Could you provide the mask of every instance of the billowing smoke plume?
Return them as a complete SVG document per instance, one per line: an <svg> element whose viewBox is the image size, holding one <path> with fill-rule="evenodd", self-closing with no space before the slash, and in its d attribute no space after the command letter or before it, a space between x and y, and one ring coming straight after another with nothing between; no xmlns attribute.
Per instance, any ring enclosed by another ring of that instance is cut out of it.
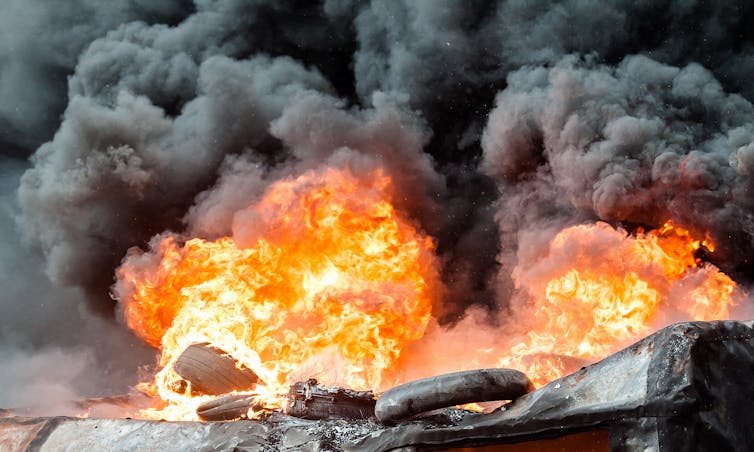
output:
<svg viewBox="0 0 754 452"><path fill-rule="evenodd" d="M726 271L743 273L751 268L754 201L751 196L754 149L754 106L738 94L727 94L711 73L695 62L681 68L664 65L643 56L629 56L616 66L605 66L570 55L551 67L527 67L509 74L507 88L498 94L482 139L483 158L479 168L497 181L501 191L496 216L500 228L504 264L517 266L524 255L540 248L565 224L597 219L655 226L669 219L695 229L697 236L709 231L718 248L714 258ZM505 253L519 249L519 255Z"/></svg>
<svg viewBox="0 0 754 452"><path fill-rule="evenodd" d="M77 288L64 288L52 285L43 272L44 263L40 256L31 254L23 247L14 219L18 214L15 192L20 176L28 165L6 159L0 162L0 248L3 258L0 262L0 356L2 363L0 374L0 408L29 408L31 413L49 414L70 414L80 411L72 402L83 397L96 397L106 394L126 393L138 380L137 367L150 361L152 351L110 320L92 314L87 306L85 293Z"/></svg>
<svg viewBox="0 0 754 452"><path fill-rule="evenodd" d="M22 0L10 0L3 3L3 13L0 17L0 96L0 145L4 155L24 156L30 153L38 146L50 138L59 125L59 115L66 106L66 78L73 70L80 55L93 41L125 22L142 21L149 23L175 23L186 17L188 2L180 0L170 0L157 3L138 0L133 2L78 0L71 0L57 8L42 2L29 2Z"/></svg>
<svg viewBox="0 0 754 452"><path fill-rule="evenodd" d="M471 305L493 314L505 308L516 288L511 272L541 255L550 238L565 226L601 219L628 228L657 226L670 218L698 233L710 232L719 249L710 259L744 283L750 282L754 249L754 106L750 75L754 69L754 33L746 20L754 11L751 2L521 1L361 1L337 0L279 2L255 0L134 2L73 1L63 5L11 0L0 17L0 149L9 163L2 167L4 211L1 247L10 279L0 302L0 336L22 377L22 358L56 343L100 345L74 362L86 363L129 342L122 338L104 340L115 306L109 295L115 269L131 246L148 248L149 239L165 231L210 239L234 233L235 216L276 180L328 163L366 170L375 164L386 168L395 181L397 206L437 241L446 294L433 309L441 324L456 322ZM91 321L91 310L106 316ZM81 330L80 323L102 325ZM101 392L113 389L91 382Z"/></svg>

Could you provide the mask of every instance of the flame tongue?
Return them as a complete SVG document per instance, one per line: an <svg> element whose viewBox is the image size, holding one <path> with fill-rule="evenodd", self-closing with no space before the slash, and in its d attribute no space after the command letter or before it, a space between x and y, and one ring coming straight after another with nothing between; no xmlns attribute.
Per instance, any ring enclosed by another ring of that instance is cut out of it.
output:
<svg viewBox="0 0 754 452"><path fill-rule="evenodd" d="M634 237L605 223L575 226L561 231L552 241L548 256L530 268L518 271L516 275L532 296L532 304L525 311L530 316L523 320L529 330L512 347L511 354L499 361L498 365L526 369L536 385L542 385L573 370L567 361L577 358L592 363L632 341L675 319L713 320L727 318L736 285L729 277L710 264L702 264L694 254L702 245L712 252L712 243L693 238L687 230L669 222L660 229L646 233L640 230Z"/></svg>
<svg viewBox="0 0 754 452"><path fill-rule="evenodd" d="M125 305L126 323L149 343L162 348L161 369L155 380L156 391L169 405L160 412L146 412L145 416L167 419L195 419L195 407L207 399L176 391L178 376L172 367L176 359L191 344L205 342L222 349L253 371L267 384L260 396L267 406L278 406L294 375L316 376L323 382L365 389L378 388L384 371L396 360L404 344L422 337L431 313L429 286L436 276L432 241L402 219L389 202L390 179L378 171L363 180L356 180L347 170L326 169L274 184L259 202L236 215L236 238L222 238L215 241L192 239L182 245L171 235L161 240L153 255L132 254L118 270L118 293Z"/></svg>

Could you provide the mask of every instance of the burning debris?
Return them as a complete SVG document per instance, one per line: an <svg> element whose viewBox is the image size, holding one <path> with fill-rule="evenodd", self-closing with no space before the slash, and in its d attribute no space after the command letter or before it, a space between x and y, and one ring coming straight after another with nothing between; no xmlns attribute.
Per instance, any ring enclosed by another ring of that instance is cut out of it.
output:
<svg viewBox="0 0 754 452"><path fill-rule="evenodd" d="M480 369L453 373L415 381L392 388L377 399L372 391L357 391L346 388L319 385L316 379L293 383L290 387L285 405L281 411L298 418L315 420L340 418L351 419L367 419L375 417L384 425L392 425L405 418L437 409L478 402L513 400L528 392L532 385L524 373L511 369ZM188 382L182 380L178 392L189 391L192 396L220 395L197 406L196 413L199 419L206 421L223 421L249 418L249 413L265 411L265 401L253 391L260 382L259 377L251 370L239 365L238 361L221 350L206 343L191 344L184 350L173 365L174 371Z"/></svg>
<svg viewBox="0 0 754 452"><path fill-rule="evenodd" d="M78 0L67 7L11 0L0 21L8 45L0 46L0 148L19 157L16 165L3 166L0 199L0 249L13 259L1 260L0 340L20 337L21 346L0 344L9 371L0 376L0 387L23 387L30 399L0 399L11 407L46 398L96 400L137 387L150 403L130 406L140 420L204 421L215 435L215 421L265 418L248 431L280 433L275 419L297 424L287 441L313 425L338 426L335 416L379 430L373 415L410 443L463 428L448 422L443 433L413 434L416 415L448 405L491 399L517 399L492 417L531 432L571 418L525 420L532 412L519 408L554 398L552 383L674 322L748 317L754 271L754 88L749 79L754 67L754 37L747 20L754 8L746 2L666 2L659 6L634 2L408 1L219 1L111 2L100 8ZM82 299L105 314L83 339L70 334L72 325L91 325L90 315L74 307ZM16 244L20 235L38 256L28 259ZM103 369L96 385L87 381L92 362ZM46 378L61 361L67 364L65 376ZM143 345L145 355L113 353ZM641 422L661 424L646 410ZM486 426L468 421L473 431L484 433ZM38 290L44 277L56 286ZM523 423L508 417L518 408Z"/></svg>
<svg viewBox="0 0 754 452"><path fill-rule="evenodd" d="M250 410L261 410L263 406L255 402L255 395L241 394L237 395L223 396L211 400L202 404L197 407L196 413L201 420L208 421L221 421L241 419L246 418Z"/></svg>
<svg viewBox="0 0 754 452"><path fill-rule="evenodd" d="M235 359L224 352L206 343L201 344L192 344L184 350L173 365L175 372L190 383L191 391L202 394L213 395L225 394L234 391L246 391L251 389L259 382L259 378L251 369L240 367ZM186 385L179 383L181 390Z"/></svg>
<svg viewBox="0 0 754 452"><path fill-rule="evenodd" d="M367 420L344 419L308 420L274 413L262 420L236 422L172 423L137 420L48 418L0 418L0 445L10 450L23 450L33 444L45 450L106 448L110 450L160 447L168 451L204 448L227 450L334 451L388 451L404 449L420 452L444 449L495 445L505 452L507 444L534 450L608 450L618 452L633 449L667 452L678 450L751 450L754 446L754 420L750 408L754 392L750 377L754 371L754 332L751 322L684 322L664 329L601 361L525 395L488 414L448 409L434 416L401 420L392 428ZM291 388L294 396L304 403L308 400L355 396L346 391L323 388L310 381ZM524 382L507 370L490 369L465 374L480 389L485 376L498 375L488 380L499 389L501 379L512 377L518 383ZM413 387L424 386L427 393L437 392L437 385L429 381L413 383ZM461 381L461 374L435 378L435 383L449 381L455 384ZM459 393L469 387L462 383Z"/></svg>
<svg viewBox="0 0 754 452"><path fill-rule="evenodd" d="M292 385L288 394L288 402L286 406L286 414L305 419L326 419L335 418L358 419L368 419L375 416L375 396L372 391L356 391L345 388L331 387L318 385L316 379L310 379L305 382L297 382Z"/></svg>
<svg viewBox="0 0 754 452"><path fill-rule="evenodd" d="M250 412L262 411L266 408L259 394L252 391L261 380L254 372L240 365L237 360L220 350L205 343L191 345L184 350L173 365L175 372L188 382L186 385L181 379L177 392L184 392L188 390L186 386L190 385L190 392L192 396L211 395L222 395L196 407L196 415L203 421L220 421L247 418ZM305 382L297 382L290 386L284 411L291 416L306 419L328 419L332 418L365 419L374 417L375 395L370 391L355 391L350 389L318 385L316 379L310 379ZM238 392L242 394L226 395Z"/></svg>

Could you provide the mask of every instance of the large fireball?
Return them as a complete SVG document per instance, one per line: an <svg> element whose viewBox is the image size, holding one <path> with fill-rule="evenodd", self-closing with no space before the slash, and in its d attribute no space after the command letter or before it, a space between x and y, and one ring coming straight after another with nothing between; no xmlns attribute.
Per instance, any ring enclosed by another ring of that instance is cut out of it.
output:
<svg viewBox="0 0 754 452"><path fill-rule="evenodd" d="M519 333L511 335L507 351L497 364L526 370L536 385L542 385L575 370L579 365L594 362L674 321L726 319L735 301L736 283L713 265L700 260L696 252L703 247L709 252L714 251L714 245L707 239L694 238L688 230L669 221L656 230L645 232L640 230L633 235L602 222L575 226L564 229L553 238L545 256L529 267L517 269L514 275L528 296L525 306L517 306L515 317Z"/></svg>
<svg viewBox="0 0 754 452"><path fill-rule="evenodd" d="M117 272L116 294L122 300L128 326L147 342L161 349L160 371L155 380L157 393L168 405L161 411L145 413L149 417L186 420L195 418L194 407L202 400L181 389L172 365L183 350L193 343L207 342L227 352L261 377L265 384L258 389L263 403L271 407L278 406L294 376L316 376L326 382L364 389L379 388L385 370L396 360L405 344L422 337L431 315L431 290L437 275L433 241L415 228L394 209L390 200L390 179L379 170L358 180L347 170L330 168L274 183L259 201L236 215L236 227L243 230L242 245L229 236L212 241L195 238L182 242L173 235L163 236L149 254L134 249Z"/></svg>

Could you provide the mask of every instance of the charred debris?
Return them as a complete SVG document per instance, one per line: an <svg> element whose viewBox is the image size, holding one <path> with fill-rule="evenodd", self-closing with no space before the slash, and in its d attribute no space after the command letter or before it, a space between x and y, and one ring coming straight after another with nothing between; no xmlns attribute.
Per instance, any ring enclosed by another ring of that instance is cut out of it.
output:
<svg viewBox="0 0 754 452"><path fill-rule="evenodd" d="M527 393L531 388L531 383L523 373L513 369L479 369L436 376L411 382L395 387L377 398L372 391L358 391L346 388L319 385L316 379L293 383L288 394L285 413L298 418L316 420L337 418L352 419L364 419L377 418L383 425L394 425L404 419L434 410L468 403L503 400L513 400ZM234 358L224 351L205 343L198 343L187 347L174 364L174 369L182 378L181 389L196 395L216 395L219 396L199 406L196 411L199 418L206 421L225 421L245 418L250 409L261 411L265 407L257 402L253 394L228 394L232 392L250 391L261 380L252 370L240 365Z"/></svg>
<svg viewBox="0 0 754 452"><path fill-rule="evenodd" d="M189 422L177 423L123 419L97 419L6 417L0 419L0 448L11 450L47 450L61 445L82 451L94 446L115 449L152 447L159 443L164 450L200 450L409 451L454 450L493 447L501 451L518 451L522 446L542 450L666 451L689 450L754 450L754 417L750 406L754 396L754 332L752 322L718 321L682 323L670 326L601 361L524 395L529 384L519 372L498 369L471 371L439 376L394 388L377 399L370 393L318 385L314 380L293 384L289 396L288 414L274 413L256 422ZM244 396L221 396L202 408L202 415L211 420L237 418L254 403ZM464 404L474 393L478 399L510 398L515 400L489 413L477 413L455 408L428 411L440 404ZM205 354L205 350L193 349L204 360L225 359L223 353Z"/></svg>

